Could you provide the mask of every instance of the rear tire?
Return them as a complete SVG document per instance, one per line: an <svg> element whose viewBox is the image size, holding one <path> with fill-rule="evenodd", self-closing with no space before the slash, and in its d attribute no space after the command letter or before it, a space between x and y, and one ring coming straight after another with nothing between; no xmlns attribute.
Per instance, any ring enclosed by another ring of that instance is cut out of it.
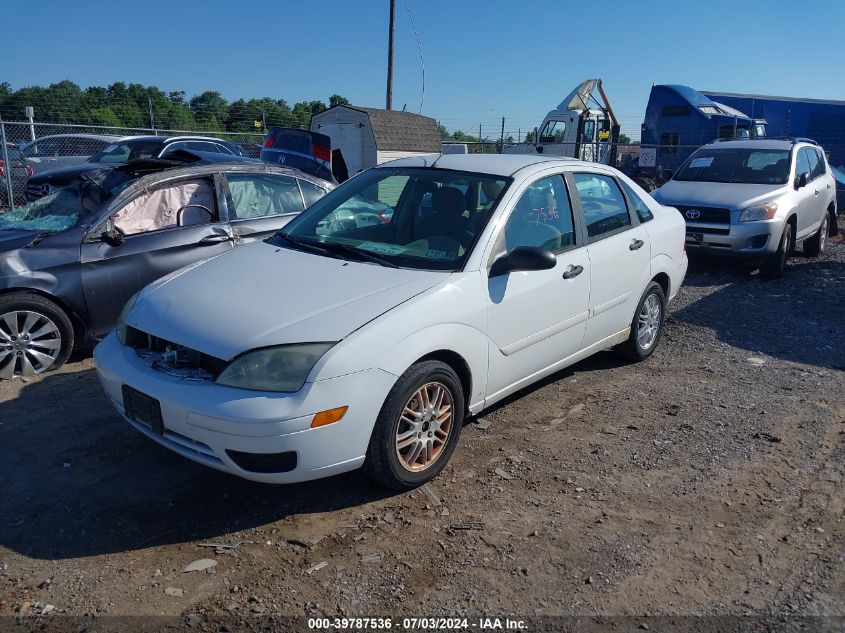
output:
<svg viewBox="0 0 845 633"><path fill-rule="evenodd" d="M647 287L640 300L631 323L629 337L626 342L616 347L616 351L630 360L639 361L646 359L653 353L662 335L665 320L666 302L665 294L662 287L653 280Z"/></svg>
<svg viewBox="0 0 845 633"><path fill-rule="evenodd" d="M431 480L444 468L455 450L464 420L465 402L461 382L452 368L440 361L425 361L411 366L399 379L389 393L376 420L363 468L367 475L382 485L397 490L410 490Z"/></svg>
<svg viewBox="0 0 845 633"><path fill-rule="evenodd" d="M830 221L830 213L826 211L819 229L816 234L804 241L803 246L804 255L811 257L819 257L824 254L829 233Z"/></svg>
<svg viewBox="0 0 845 633"><path fill-rule="evenodd" d="M52 301L40 295L28 293L18 293L0 296L0 379L8 379L14 376L30 376L57 369L66 362L74 347L74 328L69 318L63 310Z"/></svg>
<svg viewBox="0 0 845 633"><path fill-rule="evenodd" d="M787 266L787 262L793 247L793 232L792 223L786 222L777 251L769 256L767 260L760 269L761 275L767 278L773 279L780 278L784 275Z"/></svg>

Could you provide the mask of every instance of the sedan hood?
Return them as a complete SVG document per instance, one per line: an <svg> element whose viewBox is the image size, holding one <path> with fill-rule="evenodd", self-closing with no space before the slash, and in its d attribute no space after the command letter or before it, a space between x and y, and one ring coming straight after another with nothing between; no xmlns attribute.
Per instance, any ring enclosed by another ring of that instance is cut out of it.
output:
<svg viewBox="0 0 845 633"><path fill-rule="evenodd" d="M661 204L669 206L682 205L686 206L695 205L733 209L740 209L771 200L785 193L788 185L776 185L704 182L671 180L651 194Z"/></svg>
<svg viewBox="0 0 845 633"><path fill-rule="evenodd" d="M89 163L84 163L61 168L52 169L37 173L28 179L28 184L34 185L47 183L56 186L60 186L68 183L81 174L96 170L108 166L101 163Z"/></svg>
<svg viewBox="0 0 845 633"><path fill-rule="evenodd" d="M380 315L446 279L450 273L388 268L373 264L329 258L260 242L242 247L154 283L142 293L127 319L129 326L222 359L229 360L249 349L292 343L339 341Z"/></svg>

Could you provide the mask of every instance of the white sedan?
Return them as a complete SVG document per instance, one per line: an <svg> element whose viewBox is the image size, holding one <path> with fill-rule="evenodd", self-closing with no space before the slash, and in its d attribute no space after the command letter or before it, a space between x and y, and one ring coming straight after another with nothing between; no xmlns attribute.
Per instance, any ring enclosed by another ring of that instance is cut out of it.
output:
<svg viewBox="0 0 845 633"><path fill-rule="evenodd" d="M315 479L362 467L386 486L405 490L431 480L446 464L454 451L465 419L524 387L605 348L615 347L634 359L648 358L659 342L668 303L683 282L687 266L684 220L674 208L663 207L617 170L593 163L526 155L434 155L397 161L363 172L321 199L268 240L242 247L154 282L127 302L114 332L95 349L95 360L102 384L120 414L147 437L192 460L252 480L281 483Z"/></svg>

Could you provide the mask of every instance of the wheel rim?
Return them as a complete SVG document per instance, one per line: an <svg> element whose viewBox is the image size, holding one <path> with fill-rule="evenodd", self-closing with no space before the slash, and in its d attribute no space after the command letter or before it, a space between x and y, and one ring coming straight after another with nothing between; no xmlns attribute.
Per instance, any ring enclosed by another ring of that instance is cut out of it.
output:
<svg viewBox="0 0 845 633"><path fill-rule="evenodd" d="M428 469L440 458L451 434L454 416L452 394L446 386L438 382L432 382L424 385L414 392L406 403L400 416L396 437L396 454L403 468L412 472L420 472Z"/></svg>
<svg viewBox="0 0 845 633"><path fill-rule="evenodd" d="M14 376L29 376L42 373L51 367L61 351L62 339L58 326L48 317L33 311L22 310L10 312L0 315L0 378L8 379Z"/></svg>
<svg viewBox="0 0 845 633"><path fill-rule="evenodd" d="M656 294L650 294L646 299L643 304L639 314L637 336L639 345L642 350L648 350L654 345L660 328L662 307L659 299Z"/></svg>

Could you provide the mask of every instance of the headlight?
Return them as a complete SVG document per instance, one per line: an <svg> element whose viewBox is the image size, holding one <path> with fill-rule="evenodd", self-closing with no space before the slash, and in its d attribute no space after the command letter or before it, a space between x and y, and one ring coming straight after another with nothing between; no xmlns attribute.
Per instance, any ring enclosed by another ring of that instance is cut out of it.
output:
<svg viewBox="0 0 845 633"><path fill-rule="evenodd" d="M740 222L755 221L768 220L773 218L777 210L777 203L772 202L753 206L744 209L740 212L739 219Z"/></svg>
<svg viewBox="0 0 845 633"><path fill-rule="evenodd" d="M121 344L126 345L127 326L126 321L128 314L135 304L140 292L140 290L130 297L124 306L119 315L115 325L115 332Z"/></svg>
<svg viewBox="0 0 845 633"><path fill-rule="evenodd" d="M335 343L310 343L287 345L256 350L248 352L233 360L216 379L217 384L244 389L279 392L296 392L301 388L310 372L318 361Z"/></svg>

